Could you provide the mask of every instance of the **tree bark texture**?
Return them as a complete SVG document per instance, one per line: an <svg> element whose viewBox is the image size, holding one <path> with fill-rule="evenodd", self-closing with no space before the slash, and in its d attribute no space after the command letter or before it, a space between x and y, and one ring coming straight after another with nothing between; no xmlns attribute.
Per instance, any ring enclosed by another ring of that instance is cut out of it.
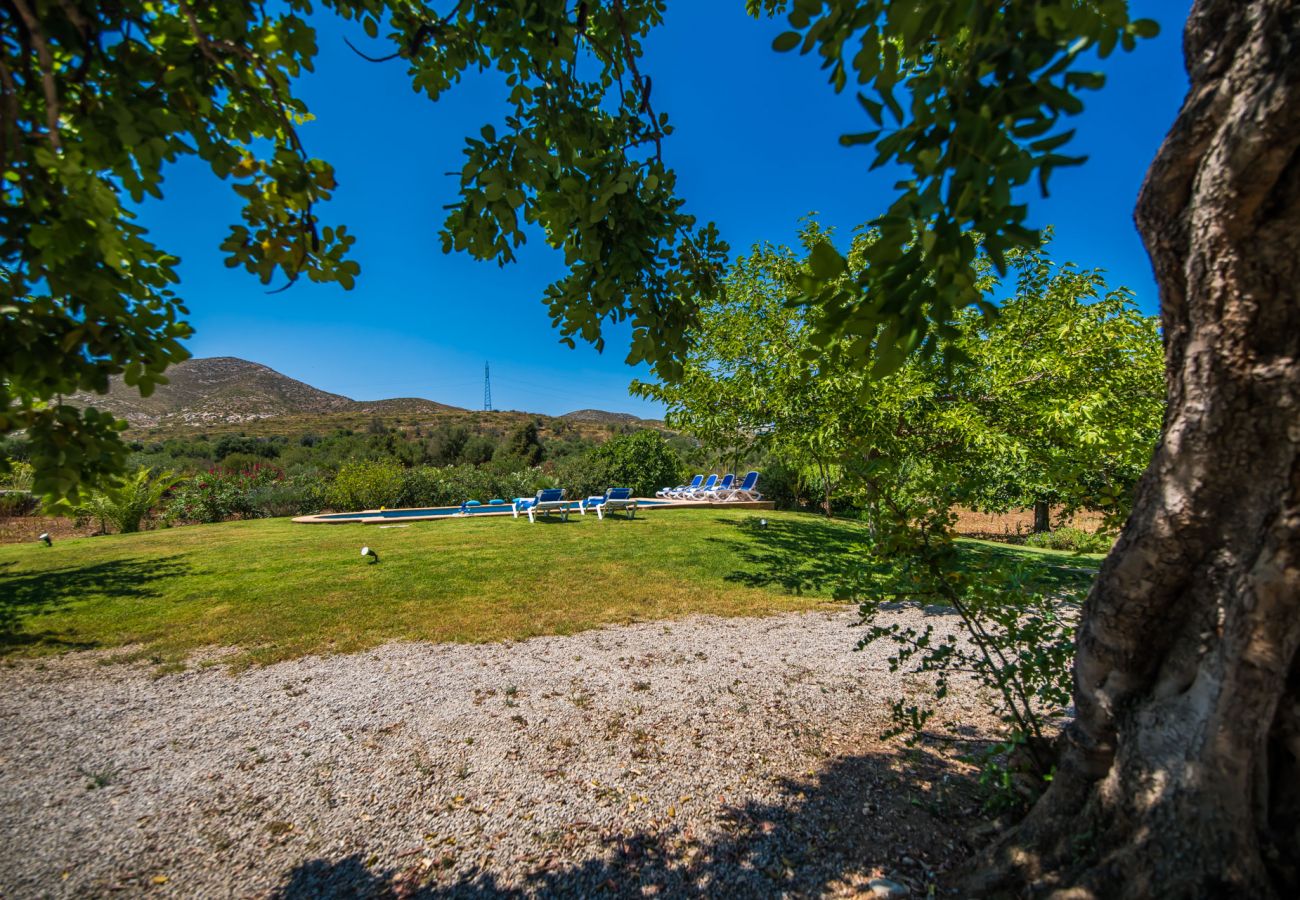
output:
<svg viewBox="0 0 1300 900"><path fill-rule="evenodd" d="M979 894L1005 890L1068 897L1300 897L1300 388L1300 0L1195 0L1183 41L1191 89L1144 182L1135 215L1159 281L1167 358L1168 404L1162 441L1138 489L1133 513L1085 603L1075 665L1075 720L1067 730L1056 778L1025 820L990 852L989 865L970 885Z"/></svg>

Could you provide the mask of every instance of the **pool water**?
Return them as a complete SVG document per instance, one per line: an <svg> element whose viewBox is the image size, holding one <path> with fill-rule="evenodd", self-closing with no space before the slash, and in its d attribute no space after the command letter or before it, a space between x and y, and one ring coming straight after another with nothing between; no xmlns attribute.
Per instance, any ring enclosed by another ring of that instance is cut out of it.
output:
<svg viewBox="0 0 1300 900"><path fill-rule="evenodd" d="M312 517L321 520L341 521L369 519L388 519L427 518L459 515L462 511L462 507L441 507L439 508L419 508L347 513L325 514ZM509 513L512 508L509 503L493 505L487 504L466 507L464 511L470 515L489 513ZM670 501L652 500L637 500L638 507L664 505ZM570 511L578 512L580 501L572 501L567 504Z"/></svg>

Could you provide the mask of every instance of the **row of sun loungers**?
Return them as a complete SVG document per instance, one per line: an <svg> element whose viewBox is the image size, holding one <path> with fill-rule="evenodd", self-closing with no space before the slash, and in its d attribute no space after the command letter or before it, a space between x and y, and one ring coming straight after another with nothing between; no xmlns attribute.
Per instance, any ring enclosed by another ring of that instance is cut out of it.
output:
<svg viewBox="0 0 1300 900"><path fill-rule="evenodd" d="M690 484L669 488L664 488L656 492L656 496L664 499L724 502L737 501L760 501L763 495L756 490L759 473L751 470L739 485L735 484L735 474L727 474L719 478L718 474L710 474L706 480L704 475L696 475Z"/></svg>
<svg viewBox="0 0 1300 900"><path fill-rule="evenodd" d="M756 489L759 473L751 470L737 486L734 474L727 474L720 479L716 473L707 477L697 474L689 485L660 489L655 496L667 500L732 501L758 501L763 496ZM565 522L575 505L565 498L565 488L542 489L532 498L515 498L512 504L512 511L515 518L526 514L530 522L535 522L537 517L558 514ZM575 508L583 515L592 510L602 521L606 513L623 509L631 519L635 517L637 503L629 488L609 488L604 495L588 497L578 502Z"/></svg>
<svg viewBox="0 0 1300 900"><path fill-rule="evenodd" d="M574 505L565 498L565 488L541 489L534 498L516 498L512 505L513 516L517 518L522 514L526 514L530 522L535 522L538 515L549 516L552 512L559 514L565 522ZM602 520L607 512L619 509L626 511L629 518L635 518L636 504L630 488L609 488L604 495L588 497L578 502L577 509L583 515L592 510Z"/></svg>

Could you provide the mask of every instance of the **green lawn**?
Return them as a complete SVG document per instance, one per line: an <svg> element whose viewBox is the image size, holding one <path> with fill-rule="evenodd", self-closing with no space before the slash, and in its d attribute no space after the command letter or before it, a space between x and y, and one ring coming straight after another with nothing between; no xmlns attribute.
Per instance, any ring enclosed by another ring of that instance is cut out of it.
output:
<svg viewBox="0 0 1300 900"><path fill-rule="evenodd" d="M0 546L0 655L39 655L79 649L130 647L122 656L172 664L205 645L240 648L233 664L263 663L313 653L352 652L392 640L487 641L569 633L606 624L670 618L696 613L755 615L833 606L830 594L865 534L861 525L800 514L708 509L647 511L633 521L573 516L568 523L489 518L413 523L406 527L296 525L286 520L263 520L61 541L51 548L33 544ZM970 541L965 550L976 562L982 555L1011 553L1042 564L1046 573L1066 580L1088 579L1094 560ZM381 562L370 566L359 555L363 543L377 549ZM756 527L764 515L770 527Z"/></svg>

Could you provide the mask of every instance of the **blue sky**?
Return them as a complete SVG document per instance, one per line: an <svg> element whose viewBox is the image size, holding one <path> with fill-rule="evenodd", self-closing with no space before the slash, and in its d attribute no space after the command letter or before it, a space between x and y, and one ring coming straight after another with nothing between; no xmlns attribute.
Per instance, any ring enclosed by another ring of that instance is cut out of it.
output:
<svg viewBox="0 0 1300 900"><path fill-rule="evenodd" d="M628 382L648 371L625 365L626 331L611 327L605 352L560 345L541 301L542 289L561 272L560 261L537 236L508 268L441 253L437 234L444 204L453 200L463 138L504 115L500 86L492 77L470 77L435 105L411 90L402 63L370 64L346 49L344 35L365 46L360 28L321 18L317 73L304 79L299 91L318 119L302 130L310 152L333 162L340 185L334 200L320 211L325 222L347 222L363 272L352 292L304 282L272 296L253 277L224 267L217 246L239 211L232 193L199 166L182 162L169 173L163 201L147 205L141 218L157 242L181 256L182 288L197 332L189 346L195 356L236 356L254 360L326 390L362 399L415 395L470 408L481 407L483 363L492 362L494 407L557 414L588 406L658 416L660 408L627 395ZM678 131L665 143L665 160L679 172L679 190L699 219L716 221L736 256L758 241L794 242L799 219L812 212L845 235L889 204L893 176L868 172L869 150L840 148L838 134L861 130L864 117L851 94L834 95L813 58L772 52L769 45L783 25L745 17L743 0L678 0L670 3L665 25L649 40L642 70L653 77L656 109L669 114ZM1106 89L1088 95L1071 151L1091 157L1084 167L1055 172L1050 199L1030 198L1033 225L1055 225L1054 258L1107 269L1112 284L1134 288L1144 310L1155 313L1158 303L1148 261L1132 222L1132 208L1145 170L1176 113L1187 86L1181 59L1181 29L1191 0L1133 0L1133 13L1160 21L1163 34L1099 64L1109 77Z"/></svg>

